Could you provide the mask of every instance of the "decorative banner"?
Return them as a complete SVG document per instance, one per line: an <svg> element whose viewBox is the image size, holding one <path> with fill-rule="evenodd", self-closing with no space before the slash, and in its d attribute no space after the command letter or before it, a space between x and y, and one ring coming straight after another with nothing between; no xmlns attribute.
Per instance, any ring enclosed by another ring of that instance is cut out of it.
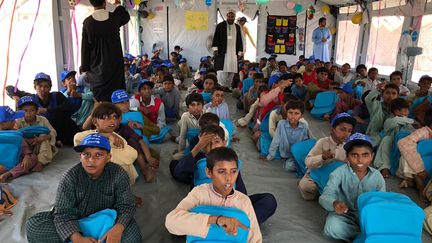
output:
<svg viewBox="0 0 432 243"><path fill-rule="evenodd" d="M266 46L265 51L270 54L279 54L296 55L296 33L297 25L296 27L297 16L281 16L269 15L267 21Z"/></svg>
<svg viewBox="0 0 432 243"><path fill-rule="evenodd" d="M208 11L185 11L185 26L186 30L208 30Z"/></svg>

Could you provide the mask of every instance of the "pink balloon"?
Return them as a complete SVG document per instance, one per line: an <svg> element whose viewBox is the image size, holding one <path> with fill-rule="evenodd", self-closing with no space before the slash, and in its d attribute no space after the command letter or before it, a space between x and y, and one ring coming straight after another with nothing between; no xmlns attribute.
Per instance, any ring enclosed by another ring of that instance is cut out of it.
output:
<svg viewBox="0 0 432 243"><path fill-rule="evenodd" d="M287 8L290 10L294 9L294 8L296 4L293 2L288 2L287 4Z"/></svg>

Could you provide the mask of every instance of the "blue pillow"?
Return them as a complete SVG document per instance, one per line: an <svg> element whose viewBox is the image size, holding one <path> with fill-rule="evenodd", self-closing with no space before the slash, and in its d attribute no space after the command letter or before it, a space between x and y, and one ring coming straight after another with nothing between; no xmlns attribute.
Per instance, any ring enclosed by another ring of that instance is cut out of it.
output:
<svg viewBox="0 0 432 243"><path fill-rule="evenodd" d="M2 157L0 161L0 165L2 165L8 170L10 170L16 166L20 162L21 148L22 150L23 134L19 131L15 131L12 130L8 131L0 131L0 153Z"/></svg>
<svg viewBox="0 0 432 243"><path fill-rule="evenodd" d="M106 209L97 212L79 220L78 220L80 228L84 237L91 237L97 240L99 240L114 226L117 215L116 211L112 209Z"/></svg>

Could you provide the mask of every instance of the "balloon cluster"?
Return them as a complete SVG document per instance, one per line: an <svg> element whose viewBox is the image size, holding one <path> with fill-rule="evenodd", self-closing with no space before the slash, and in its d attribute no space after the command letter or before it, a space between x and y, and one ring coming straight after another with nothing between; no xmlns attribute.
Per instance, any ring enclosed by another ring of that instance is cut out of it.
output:
<svg viewBox="0 0 432 243"><path fill-rule="evenodd" d="M323 5L321 9L322 12L325 16L330 13L330 9L329 5Z"/></svg>
<svg viewBox="0 0 432 243"><path fill-rule="evenodd" d="M256 0L256 4L260 5L264 5L268 4L269 0Z"/></svg>
<svg viewBox="0 0 432 243"><path fill-rule="evenodd" d="M311 5L308 9L308 14L307 16L308 20L312 20L314 17L315 12L315 8Z"/></svg>

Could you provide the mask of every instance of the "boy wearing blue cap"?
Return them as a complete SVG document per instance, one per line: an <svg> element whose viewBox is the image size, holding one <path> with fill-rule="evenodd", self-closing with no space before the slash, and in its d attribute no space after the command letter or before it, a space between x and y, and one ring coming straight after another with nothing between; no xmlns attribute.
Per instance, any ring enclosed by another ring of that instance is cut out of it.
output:
<svg viewBox="0 0 432 243"><path fill-rule="evenodd" d="M6 169L3 165L0 164L0 183L4 183L11 178L16 178L22 175L30 172L37 164L37 157L24 139L21 146L20 161L15 167L8 171ZM14 112L9 106L0 106L0 130L3 131L14 130L15 124L15 120L24 117L24 111Z"/></svg>
<svg viewBox="0 0 432 243"><path fill-rule="evenodd" d="M312 149L310 151L305 159L305 163L308 169L307 173L303 177L299 182L298 187L301 197L305 200L314 200L318 198L319 194L317 184L310 178L310 170L319 168L326 164L330 163L337 160L338 161L345 162L346 158L346 153L343 147L347 138L351 135L356 123L356 119L346 113L342 113L337 115L331 120L330 136L319 139Z"/></svg>
<svg viewBox="0 0 432 243"><path fill-rule="evenodd" d="M47 134L42 134L38 136L33 138L29 138L25 139L28 144L33 148L33 151L37 156L39 164L32 171L43 169L41 165L46 165L51 162L58 151L55 145L57 133L46 118L42 116L37 115L38 105L33 97L29 96L25 96L19 99L18 105L19 109L25 112L25 116L16 120L16 124L18 129L25 128L32 126L43 126L48 128L50 132Z"/></svg>
<svg viewBox="0 0 432 243"><path fill-rule="evenodd" d="M42 212L30 217L26 224L27 239L30 243L37 242L64 242L68 241L77 242L103 242L101 241L113 242L132 242L141 242L141 236L139 228L134 219L135 207L127 173L119 166L111 162L110 145L108 139L99 134L92 134L85 137L78 146L74 147L75 151L80 153L80 162L65 172L59 183L57 194L53 209L49 212ZM95 239L83 235L78 221L104 209L114 209L117 214L114 225L101 239Z"/></svg>
<svg viewBox="0 0 432 243"><path fill-rule="evenodd" d="M319 202L323 208L329 212L324 228L324 235L335 240L353 241L360 232L359 225L359 218L357 204L357 199L362 193L372 191L386 191L385 181L379 171L370 167L373 157L373 146L369 137L363 134L356 133L351 135L343 147L346 152L347 164L341 166L331 173L327 184L322 194L319 199Z"/></svg>
<svg viewBox="0 0 432 243"><path fill-rule="evenodd" d="M60 77L62 82L64 86L60 91L69 101L71 105L71 113L70 115L78 111L81 106L82 102L81 93L82 93L82 89L81 87L77 87L77 82L75 77L76 73L76 71L71 71L65 70L61 73Z"/></svg>
<svg viewBox="0 0 432 243"><path fill-rule="evenodd" d="M336 102L336 106L333 114L331 115L333 116L336 114L338 114L351 111L357 106L361 105L362 103L361 101L354 98L353 95L353 91L352 84L350 83L345 83L342 87L338 87L337 86L336 91L340 99ZM324 117L329 117L329 115L325 114Z"/></svg>

